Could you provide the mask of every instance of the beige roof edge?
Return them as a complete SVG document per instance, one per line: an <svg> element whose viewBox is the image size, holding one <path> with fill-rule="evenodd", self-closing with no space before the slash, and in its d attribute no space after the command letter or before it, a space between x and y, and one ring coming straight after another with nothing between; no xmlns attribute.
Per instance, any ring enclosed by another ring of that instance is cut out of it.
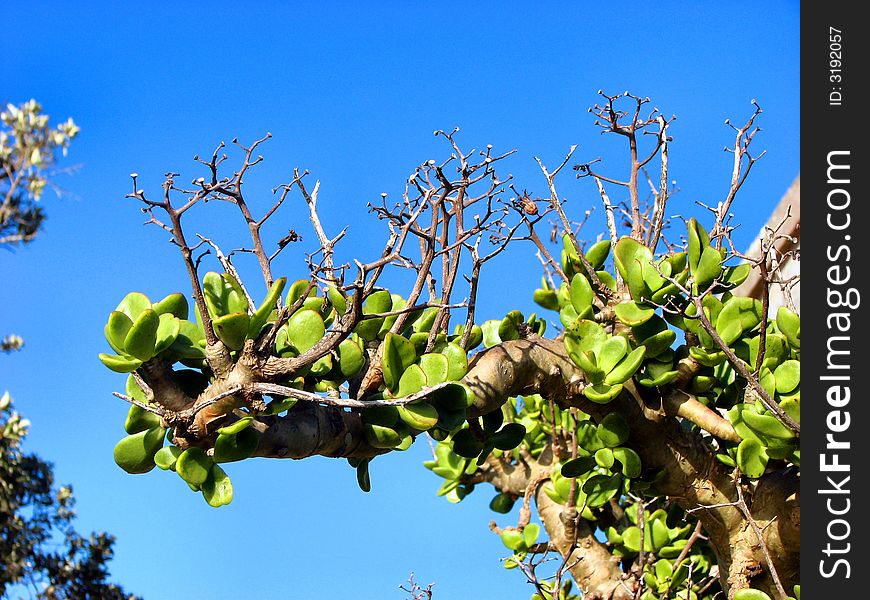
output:
<svg viewBox="0 0 870 600"><path fill-rule="evenodd" d="M800 175L798 175L782 197L763 228L761 229L747 252L748 257L756 258L760 257L760 240L765 234L765 229L769 227L776 227L788 217L787 221L779 232L783 235L787 235L797 240L796 244L792 243L786 238L782 238L777 241L776 247L779 252L785 252L800 245ZM753 269L749 277L732 292L736 295L760 298L762 283L760 275L757 270Z"/></svg>

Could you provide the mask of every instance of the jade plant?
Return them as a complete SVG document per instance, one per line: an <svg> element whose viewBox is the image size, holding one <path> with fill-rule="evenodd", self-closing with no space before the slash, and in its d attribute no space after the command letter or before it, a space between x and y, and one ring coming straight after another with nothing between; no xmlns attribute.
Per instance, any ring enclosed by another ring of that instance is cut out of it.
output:
<svg viewBox="0 0 870 600"><path fill-rule="evenodd" d="M255 217L242 183L268 136L240 148L241 164L230 176L222 173L224 143L201 162L206 174L184 187L169 173L161 199L154 200L133 181L132 197L179 248L192 289L156 300L137 290L128 294L109 315L104 332L111 351L98 356L107 368L126 375L125 391L115 395L131 403L114 461L135 475L157 469L173 473L212 506L226 505L234 496L229 463L254 457L302 459L316 455L347 459L363 492L372 490L369 463L428 435L435 451L425 466L443 481L436 492L455 504L479 488L492 486L491 510L507 519L519 504L517 522L491 525L506 547L505 568L521 570L534 587L534 598L693 599L799 598L800 319L793 305L771 306L770 290L778 285L787 293L797 281L781 277L776 244L766 243L761 257L744 257L731 243L731 204L757 158L750 153L760 107L734 132L732 184L708 218L668 218L670 123L656 108L642 116L649 100L626 94L604 98L592 111L603 131L626 139L630 156L626 181L599 174L595 161L574 166L579 182L592 181L605 210L607 232L585 242L556 188L556 178L571 160L575 146L552 172L538 159L549 194L535 200L495 170L514 152L462 151L454 132L436 131L452 151L447 161L425 161L408 177L401 200L391 204L385 195L369 208L390 227L384 247L369 261L337 262L336 247L345 232L328 236L318 216L319 182L309 187L306 172L294 171L291 182L275 187L276 203ZM541 314L513 310L500 318L479 320L475 310L480 270L490 260L520 241L532 241L545 268L540 288L532 294ZM318 246L306 256L305 278L273 274L274 259L300 237L294 230L274 244L262 236L288 194L298 192L304 198ZM182 223L187 213L213 199L236 205L251 234L251 247L226 254L207 236L191 246ZM255 298L232 260L237 255L254 257L267 292ZM410 269L412 283L401 294L380 284L387 269ZM661 172L649 198L641 198L639 180L654 163ZM741 283L762 273L758 298L741 294ZM218 268L202 273L204 253L215 257ZM552 227L554 248L537 235L542 227ZM614 189L627 199L612 202Z"/></svg>

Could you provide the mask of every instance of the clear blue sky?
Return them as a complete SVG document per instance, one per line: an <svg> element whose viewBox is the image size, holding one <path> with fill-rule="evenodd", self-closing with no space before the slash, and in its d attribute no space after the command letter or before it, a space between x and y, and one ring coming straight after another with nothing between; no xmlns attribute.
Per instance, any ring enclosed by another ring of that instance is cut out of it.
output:
<svg viewBox="0 0 870 600"><path fill-rule="evenodd" d="M424 159L447 157L447 148L433 139L432 131L460 125L462 145L520 150L505 169L534 194L546 189L532 156L556 165L571 144L578 144L577 162L602 156L618 175L623 167L612 140L599 136L587 111L599 90L647 95L667 114L676 113L670 164L680 189L670 213L696 214L695 201L716 205L728 189L731 157L721 150L734 141L724 119L746 120L755 97L764 109L758 147L766 150L733 209L744 226L734 238L746 247L799 170L799 2L548 2L331 3L213 2L152 3L148 10L131 3L33 2L5 12L5 56L0 66L0 102L38 99L55 120L73 117L83 130L63 165L80 165L76 174L58 178L68 195L44 199L49 218L43 233L30 247L0 254L0 333L19 333L27 342L22 352L0 358L0 391L7 388L33 424L27 447L55 463L58 482L72 482L79 501L79 530L104 529L118 536L112 576L145 598L403 598L397 587L414 571L420 583L436 582L436 599L529 597L522 574L500 568L506 550L488 528L490 518L505 526L517 518L488 512L491 489L481 488L457 507L434 495L441 481L420 465L429 450L425 442L373 462L373 493L358 492L353 471L342 460L252 461L228 466L237 494L231 506L212 510L176 477L160 471L129 477L112 463L112 447L121 436L126 405L110 395L125 379L106 370L95 357L107 347L101 332L107 315L127 291L140 290L155 298L185 288L181 262L162 231L144 226L137 205L123 199L135 170L144 188L156 191L164 171L178 171L187 181L200 175L190 158L236 136L245 141L273 132L252 182L264 190L287 180L295 165L320 178L323 219L331 232L351 224L342 258L374 256L384 235L364 206L384 191L398 197L408 174ZM530 298L540 276L532 248L520 245L483 275L479 317L498 318L510 309L535 310ZM577 210L598 204L594 184L564 176L558 188ZM199 211L199 230L230 240L234 214L219 209ZM312 239L298 199L282 221ZM283 263L291 280L305 275L301 262Z"/></svg>

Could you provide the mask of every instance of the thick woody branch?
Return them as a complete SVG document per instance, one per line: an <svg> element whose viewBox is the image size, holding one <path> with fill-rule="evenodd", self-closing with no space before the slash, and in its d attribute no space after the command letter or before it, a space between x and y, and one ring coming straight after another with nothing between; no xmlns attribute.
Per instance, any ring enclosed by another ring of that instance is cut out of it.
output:
<svg viewBox="0 0 870 600"><path fill-rule="evenodd" d="M263 419L265 429L262 433L255 456L274 458L287 458L300 459L312 456L369 458L382 454L388 451L370 446L366 440L363 430L363 424L359 413L345 411L340 408L309 404L296 406L284 417L274 417Z"/></svg>
<svg viewBox="0 0 870 600"><path fill-rule="evenodd" d="M619 567L619 557L612 555L608 548L598 540L588 522L582 518L577 520L574 535L569 537L561 517L566 508L552 500L540 487L535 497L539 515L553 545L571 566L569 570L578 586L583 592L583 598L606 600L633 600L636 583L633 576L626 576Z"/></svg>
<svg viewBox="0 0 870 600"><path fill-rule="evenodd" d="M477 396L472 410L472 414L483 414L498 407L507 397L535 393L554 398L563 405L576 406L599 421L609 412L619 412L630 425L631 435L627 444L643 457L645 469L654 471L664 470L663 478L656 483L656 492L674 499L687 510L702 507L700 517L725 571L731 563L731 535L746 522L736 504L737 494L727 469L719 462L700 436L687 431L676 420L645 405L636 396L626 392L604 406L587 401L580 392L585 384L583 374L568 358L561 342L534 338L503 343L476 356L471 363L472 367L465 380ZM783 529L775 535L793 536L800 527L794 523L774 522L771 527Z"/></svg>
<svg viewBox="0 0 870 600"><path fill-rule="evenodd" d="M584 598L604 600L629 600L633 598L635 583L632 578L627 578L619 567L619 561L596 537L588 522L582 519L566 525L563 518L566 508L552 500L537 483L546 479L551 469L552 454L546 450L536 461L529 457L521 464L504 464L491 456L478 472L476 480L489 482L502 492L522 496L532 489L539 516L550 539L547 549L553 549L559 552L577 584L584 593ZM569 535L569 529L575 530Z"/></svg>
<svg viewBox="0 0 870 600"><path fill-rule="evenodd" d="M704 430L723 440L738 443L742 441L729 421L703 404L693 395L682 390L674 389L664 395L662 399L663 408L667 414L680 416L698 425Z"/></svg>

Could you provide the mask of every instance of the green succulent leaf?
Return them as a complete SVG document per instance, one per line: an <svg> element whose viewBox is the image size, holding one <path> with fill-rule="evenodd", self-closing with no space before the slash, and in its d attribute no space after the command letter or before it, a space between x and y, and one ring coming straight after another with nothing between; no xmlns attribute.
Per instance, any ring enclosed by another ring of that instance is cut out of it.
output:
<svg viewBox="0 0 870 600"><path fill-rule="evenodd" d="M359 487L362 491L367 493L371 491L371 482L369 468L370 459L362 459L356 467L357 481Z"/></svg>
<svg viewBox="0 0 870 600"><path fill-rule="evenodd" d="M551 289L543 289L539 288L534 291L533 296L533 301L543 308L550 310L559 310L559 305L558 296L555 290Z"/></svg>
<svg viewBox="0 0 870 600"><path fill-rule="evenodd" d="M301 308L315 311L323 316L326 314L328 305L325 298L316 296L316 289L313 289L310 295L303 300Z"/></svg>
<svg viewBox="0 0 870 600"><path fill-rule="evenodd" d="M534 545L539 537L540 531L540 526L536 523L528 523L523 529L523 540L527 548Z"/></svg>
<svg viewBox="0 0 870 600"><path fill-rule="evenodd" d="M669 530L666 523L666 513L662 510L658 510L651 515L648 523L649 527L648 535L652 550L656 552L669 543L670 539Z"/></svg>
<svg viewBox="0 0 870 600"><path fill-rule="evenodd" d="M567 332L574 337L578 344L578 349L582 351L592 350L597 353L598 349L605 341L611 337L601 325L591 320L582 319L574 322Z"/></svg>
<svg viewBox="0 0 870 600"><path fill-rule="evenodd" d="M639 552L641 540L641 534L640 529L636 526L629 526L621 533L622 541L622 545L632 554ZM648 542L643 545L647 546Z"/></svg>
<svg viewBox="0 0 870 600"><path fill-rule="evenodd" d="M248 313L248 302L238 282L230 275L226 273L207 272L203 279L203 295L210 317L214 318L233 313Z"/></svg>
<svg viewBox="0 0 870 600"><path fill-rule="evenodd" d="M592 509L600 507L610 501L617 493L620 489L622 484L622 475L617 473L609 476L605 475L595 475L586 480L582 487L583 492L587 495L587 506Z"/></svg>
<svg viewBox="0 0 870 600"><path fill-rule="evenodd" d="M622 464L622 472L625 477L632 479L639 477L642 470L642 462L640 457L633 449L625 447L617 447L612 449L612 452L615 460Z"/></svg>
<svg viewBox="0 0 870 600"><path fill-rule="evenodd" d="M597 242L588 249L585 254L587 260L595 271L599 270L603 265L610 253L611 243L609 239L605 239Z"/></svg>
<svg viewBox="0 0 870 600"><path fill-rule="evenodd" d="M420 357L419 364L426 376L426 385L433 386L446 382L448 380L449 362L446 356L437 352L425 354Z"/></svg>
<svg viewBox="0 0 870 600"><path fill-rule="evenodd" d="M597 465L606 469L610 469L614 464L614 456L612 450L609 448L601 448L593 455L595 461Z"/></svg>
<svg viewBox="0 0 870 600"><path fill-rule="evenodd" d="M640 346L630 352L605 376L604 383L608 385L615 385L623 383L633 376L642 363L645 356L646 346Z"/></svg>
<svg viewBox="0 0 870 600"><path fill-rule="evenodd" d="M424 401L419 401L399 406L398 409L398 414L402 421L412 428L419 431L425 431L430 429L435 426L439 418L436 408L432 405Z"/></svg>
<svg viewBox="0 0 870 600"><path fill-rule="evenodd" d="M760 323L763 317L763 309L762 304L759 300L748 297L733 297L725 302L716 319L716 328L717 332L726 344L733 344L743 333L752 329Z"/></svg>
<svg viewBox="0 0 870 600"><path fill-rule="evenodd" d="M609 338L602 344L597 354L597 366L605 373L610 373L613 368L625 357L628 352L629 346L627 339L622 336L617 335Z"/></svg>
<svg viewBox="0 0 870 600"><path fill-rule="evenodd" d="M654 568L655 576L658 582L666 583L669 582L673 573L673 569L669 560L661 559L655 562Z"/></svg>
<svg viewBox="0 0 870 600"><path fill-rule="evenodd" d="M214 450L213 461L221 463L238 461L251 457L256 450L259 444L260 435L255 428L245 427L234 433L220 433L217 437L214 446ZM228 429L232 429L231 425Z"/></svg>
<svg viewBox="0 0 870 600"><path fill-rule="evenodd" d="M214 460L208 456L202 448L196 447L190 447L183 451L178 457L176 464L176 471L182 479L192 486L199 489L208 478L211 468L214 464Z"/></svg>
<svg viewBox="0 0 870 600"><path fill-rule="evenodd" d="M181 321L178 317L171 313L159 314L159 322L156 334L154 349L154 354L157 355L168 349L173 345L181 331Z"/></svg>
<svg viewBox="0 0 870 600"><path fill-rule="evenodd" d="M645 322L632 328L633 333L639 345L646 347L645 357L650 358L657 357L668 349L676 340L676 333L668 328L665 320L656 315Z"/></svg>
<svg viewBox="0 0 870 600"><path fill-rule="evenodd" d="M227 425L222 427L217 430L219 434L228 435L235 435L242 431L251 425L254 420L254 416L248 416L239 419Z"/></svg>
<svg viewBox="0 0 870 600"><path fill-rule="evenodd" d="M427 333L430 331L436 317L439 309L435 307L430 307L422 311L412 324L412 330L416 333Z"/></svg>
<svg viewBox="0 0 870 600"><path fill-rule="evenodd" d="M144 310L151 308L151 303L147 296L139 292L131 292L125 296L114 311L120 312L128 316L131 321L135 321Z"/></svg>
<svg viewBox="0 0 870 600"><path fill-rule="evenodd" d="M723 270L723 274L720 278L721 283L728 289L733 289L740 285L750 274L752 266L750 263L742 263L738 265L727 267Z"/></svg>
<svg viewBox="0 0 870 600"><path fill-rule="evenodd" d="M473 404L475 397L472 391L462 383L454 383L440 388L429 394L430 401L438 407L442 407L449 410L460 410L464 411Z"/></svg>
<svg viewBox="0 0 870 600"><path fill-rule="evenodd" d="M398 406L374 406L364 410L362 414L362 419L364 423L369 423L384 426L391 427L397 424L399 420L398 410Z"/></svg>
<svg viewBox="0 0 870 600"><path fill-rule="evenodd" d="M305 293L306 299L316 295L317 290L310 280L305 279L301 279L293 282L288 289L287 295L285 299L285 304L289 307L294 305Z"/></svg>
<svg viewBox="0 0 870 600"><path fill-rule="evenodd" d="M599 450L597 450L593 456L595 457L595 462L598 466L609 470L613 465L615 461L613 457L613 451L609 448L602 448Z"/></svg>
<svg viewBox="0 0 870 600"><path fill-rule="evenodd" d="M209 472L208 477L202 484L201 487L202 494L207 503L213 507L219 507L229 504L233 498L233 488L230 479L223 469L219 465L213 464Z"/></svg>
<svg viewBox="0 0 870 600"><path fill-rule="evenodd" d="M591 471L596 467L596 459L592 456L581 456L570 460L563 464L561 468L561 476L568 478L572 478L581 477Z"/></svg>
<svg viewBox="0 0 870 600"><path fill-rule="evenodd" d="M161 427L155 427L125 437L117 443L114 449L113 456L116 464L129 474L138 474L147 472L155 467L154 457L158 450L162 447L166 430Z"/></svg>
<svg viewBox="0 0 870 600"><path fill-rule="evenodd" d="M764 474L768 461L768 455L761 443L755 439L744 439L738 446L737 450L736 463L741 472L750 477L757 478Z"/></svg>
<svg viewBox="0 0 870 600"><path fill-rule="evenodd" d="M620 321L630 326L638 326L650 320L655 314L655 309L651 307L642 306L633 301L628 301L613 306L614 312Z"/></svg>
<svg viewBox="0 0 870 600"><path fill-rule="evenodd" d="M663 276L669 276L671 267L670 263L663 259L654 264L651 260L642 264L642 271L644 283L651 296L666 284L667 280Z"/></svg>
<svg viewBox="0 0 870 600"><path fill-rule="evenodd" d="M390 311L392 307L393 301L390 291L381 289L374 292L367 297L363 304L363 314L368 315L385 313ZM384 317L363 320L357 326L356 331L360 337L366 340L375 340L384 322Z"/></svg>
<svg viewBox="0 0 870 600"><path fill-rule="evenodd" d="M326 331L323 319L319 313L315 311L307 309L301 309L293 314L288 321L287 326L287 340L290 345L299 355L303 354L309 350L322 339Z"/></svg>
<svg viewBox="0 0 870 600"><path fill-rule="evenodd" d="M688 246L688 262L690 271L694 274L697 270L700 262L703 251L710 246L710 242L709 237L706 231L698 222L694 217L687 222Z"/></svg>
<svg viewBox="0 0 870 600"><path fill-rule="evenodd" d="M781 440L789 440L795 438L795 433L783 425L774 415L758 414L755 410L747 409L742 412L742 418L746 425L760 435Z"/></svg>
<svg viewBox="0 0 870 600"><path fill-rule="evenodd" d="M526 433L526 429L522 424L516 423L507 423L499 430L490 436L489 440L497 449L505 451L514 449L521 444Z"/></svg>
<svg viewBox="0 0 870 600"><path fill-rule="evenodd" d="M506 316L499 324L497 331L498 337L500 341L508 341L518 339L520 336L517 322L509 316Z"/></svg>
<svg viewBox="0 0 870 600"><path fill-rule="evenodd" d="M126 378L125 388L126 394L137 401L148 404L148 400L145 393L138 383L135 377L131 374Z"/></svg>
<svg viewBox="0 0 870 600"><path fill-rule="evenodd" d="M570 297L571 303L579 318L587 318L591 316L593 311L592 303L595 296L588 279L582 273L576 273L571 281L570 290Z"/></svg>
<svg viewBox="0 0 870 600"><path fill-rule="evenodd" d="M592 350L583 351L582 337L580 341L576 336L567 333L563 339L568 354L572 361L583 370L588 380L594 384L599 384L604 380L605 372L598 365L595 355Z"/></svg>
<svg viewBox="0 0 870 600"><path fill-rule="evenodd" d="M111 370L120 373L130 373L136 370L142 363L142 361L133 357L125 356L112 355L104 353L100 353L98 357L105 366Z"/></svg>
<svg viewBox="0 0 870 600"><path fill-rule="evenodd" d="M645 272L648 272L651 267L652 253L645 245L630 237L624 237L619 240L614 248L614 264L628 286L632 298L636 301L651 298L651 292L644 277Z"/></svg>
<svg viewBox="0 0 870 600"><path fill-rule="evenodd" d="M427 384L427 377L420 365L414 364L407 368L400 378L398 386L398 390L395 397L400 398L413 394L422 390Z"/></svg>
<svg viewBox="0 0 870 600"><path fill-rule="evenodd" d="M791 359L785 361L777 367L773 373L776 381L776 391L780 394L787 394L795 390L800 385L800 362L796 360Z"/></svg>
<svg viewBox="0 0 870 600"><path fill-rule="evenodd" d="M723 363L727 358L724 352L720 351L708 351L698 347L693 346L689 348L689 353L691 357L704 366L711 367L717 366Z"/></svg>
<svg viewBox="0 0 870 600"><path fill-rule="evenodd" d="M155 454L153 459L156 466L163 470L174 470L178 456L181 454L182 450L175 445L161 447Z"/></svg>
<svg viewBox="0 0 870 600"><path fill-rule="evenodd" d="M602 404L608 403L618 396L623 388L622 384L612 385L613 386L603 383L585 387L583 391L584 395L590 400L597 403Z"/></svg>
<svg viewBox="0 0 870 600"><path fill-rule="evenodd" d="M161 426L161 420L160 416L144 409L135 404L130 406L125 420L124 427L125 431L129 434L133 434L153 428Z"/></svg>
<svg viewBox="0 0 870 600"><path fill-rule="evenodd" d="M666 385L674 380L679 375L679 371L672 369L673 363L654 362L647 362L644 369L637 377L638 383L647 387L653 387Z"/></svg>
<svg viewBox="0 0 870 600"><path fill-rule="evenodd" d="M251 339L256 339L264 325L266 324L272 311L276 308L278 299L280 298L287 281L287 277L281 277L273 282L268 291L262 303L250 317L248 336Z"/></svg>
<svg viewBox="0 0 870 600"><path fill-rule="evenodd" d="M245 341L247 337L250 325L250 316L245 312L237 312L215 317L212 322L215 334L229 349L234 351L241 350L244 346Z"/></svg>
<svg viewBox="0 0 870 600"><path fill-rule="evenodd" d="M339 369L343 377L348 378L355 376L360 372L365 363L365 355L360 345L351 339L346 339L341 342L338 349L339 355Z"/></svg>
<svg viewBox="0 0 870 600"><path fill-rule="evenodd" d="M388 389L395 390L398 388L400 378L407 368L414 364L417 358L417 354L413 344L407 339L400 335L392 333L387 333L383 342L382 369L384 378L384 382Z"/></svg>
<svg viewBox="0 0 870 600"><path fill-rule="evenodd" d="M334 284L327 285L326 296L328 300L339 316L342 315L347 311L347 300L345 296Z"/></svg>
<svg viewBox="0 0 870 600"><path fill-rule="evenodd" d="M104 329L105 337L112 349L119 354L125 353L124 344L125 340L128 333L134 322L125 313L118 311L112 311L109 316L108 321Z"/></svg>
<svg viewBox="0 0 870 600"><path fill-rule="evenodd" d="M800 318L795 312L784 306L780 306L777 312L776 321L777 327L781 333L785 336L791 346L798 349L800 348Z"/></svg>
<svg viewBox="0 0 870 600"><path fill-rule="evenodd" d="M369 444L377 448L390 449L402 442L403 437L395 428L369 423L364 423L363 428L364 434Z"/></svg>
<svg viewBox="0 0 870 600"><path fill-rule="evenodd" d="M738 591L735 595L733 600L771 600L770 596L764 592L759 590L749 588L745 588Z"/></svg>
<svg viewBox="0 0 870 600"><path fill-rule="evenodd" d="M168 295L163 299L152 306L152 308L158 315L169 314L183 320L188 319L189 313L189 304L183 293L174 293Z"/></svg>
<svg viewBox="0 0 870 600"><path fill-rule="evenodd" d="M598 426L597 433L598 437L605 446L612 448L622 445L629 438L630 430L628 423L620 413L613 412L606 415Z"/></svg>
<svg viewBox="0 0 870 600"><path fill-rule="evenodd" d="M514 551L518 551L522 549L524 544L522 532L514 528L505 528L501 534L501 539L504 545L509 549Z"/></svg>
<svg viewBox="0 0 870 600"><path fill-rule="evenodd" d="M483 331L480 325L474 324L468 338L466 346L467 350L471 350L479 346L483 341ZM460 325L458 327L458 335L456 340L453 340L458 344L460 339L464 332L464 326Z"/></svg>
<svg viewBox="0 0 870 600"><path fill-rule="evenodd" d="M200 359L205 357L204 349L205 345L205 340L204 333L201 327L196 324L186 320L179 320L179 332L169 349L172 354L182 359Z"/></svg>
<svg viewBox="0 0 870 600"><path fill-rule="evenodd" d="M560 321L565 328L570 330L570 329L579 319L578 315L573 306L569 303L560 309L559 314Z"/></svg>
<svg viewBox="0 0 870 600"><path fill-rule="evenodd" d="M378 339L383 339L385 336L391 329L398 317L398 315L390 315L392 316L385 317L378 332ZM393 312L401 310L406 307L407 303L404 298L397 294L391 294L392 304L389 310Z"/></svg>
<svg viewBox="0 0 870 600"><path fill-rule="evenodd" d="M722 274L722 256L719 250L711 246L706 246L702 252L697 268L691 273L694 277L694 282L698 290L704 290L715 280Z"/></svg>
<svg viewBox="0 0 870 600"><path fill-rule="evenodd" d="M488 320L481 325L483 336L483 345L487 348L500 344L502 340L499 335L499 329L502 321L496 320Z"/></svg>
<svg viewBox="0 0 870 600"><path fill-rule="evenodd" d="M467 458L475 458L479 455L483 448L483 442L478 439L469 429L461 429L454 434L452 438L453 444L453 452L462 457Z"/></svg>
<svg viewBox="0 0 870 600"><path fill-rule="evenodd" d="M491 501L489 505L490 509L500 514L506 514L511 511L516 501L516 498L507 493L498 493Z"/></svg>
<svg viewBox="0 0 870 600"><path fill-rule="evenodd" d="M596 274L603 285L608 289L612 291L617 291L617 285L616 280L613 275L609 272L604 270L596 271Z"/></svg>
<svg viewBox="0 0 870 600"><path fill-rule="evenodd" d="M145 308L134 321L125 338L124 343L124 347L125 353L142 361L146 361L154 356L158 329L160 322L160 317L151 308Z"/></svg>
<svg viewBox="0 0 870 600"><path fill-rule="evenodd" d="M457 344L452 342L447 344L441 352L448 360L447 381L458 381L468 372L468 361L466 351Z"/></svg>
<svg viewBox="0 0 870 600"><path fill-rule="evenodd" d="M503 410L497 410L499 409L490 411L483 415L481 419L484 433L488 436L495 433L504 423L504 414Z"/></svg>

